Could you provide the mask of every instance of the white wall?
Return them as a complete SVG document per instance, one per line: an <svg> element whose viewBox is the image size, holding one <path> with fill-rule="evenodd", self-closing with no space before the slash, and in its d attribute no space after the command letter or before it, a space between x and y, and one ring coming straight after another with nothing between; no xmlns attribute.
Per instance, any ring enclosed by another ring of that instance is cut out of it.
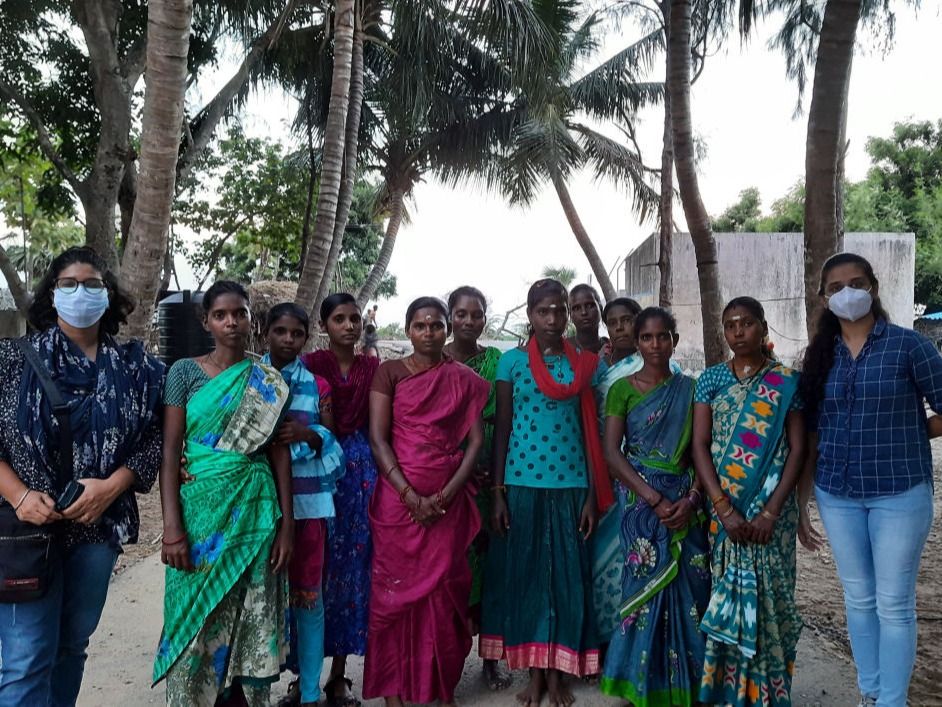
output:
<svg viewBox="0 0 942 707"><path fill-rule="evenodd" d="M776 354L787 363L793 363L807 344L803 298L803 236L799 233L721 233L716 235L722 297L724 303L737 296L747 295L758 299L764 306ZM847 233L845 237L845 250L859 254L871 261L880 284L881 299L895 324L912 327L915 245L914 234L867 233ZM673 241L673 311L677 319L680 336L677 357L687 369L702 370L703 356L699 287L692 243L688 234L675 234ZM659 284L659 272L654 264L657 259L657 238L654 234L627 257L625 263L626 294L636 299L644 306L656 304Z"/></svg>

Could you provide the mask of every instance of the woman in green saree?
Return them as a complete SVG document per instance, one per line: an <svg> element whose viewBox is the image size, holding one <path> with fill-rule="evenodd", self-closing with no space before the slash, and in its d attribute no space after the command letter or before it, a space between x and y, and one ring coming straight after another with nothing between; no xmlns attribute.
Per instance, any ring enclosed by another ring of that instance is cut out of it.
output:
<svg viewBox="0 0 942 707"><path fill-rule="evenodd" d="M448 298L449 319L453 332L453 338L443 350L456 361L465 364L491 385L491 390L482 413L484 424L484 440L474 472L473 483L477 488L475 502L482 519L482 526L469 549L468 558L472 573L472 585L469 612L472 636L479 632L484 569L490 535L489 520L491 516L492 487L493 483L491 474L495 409L496 405L495 383L501 351L495 347L484 347L478 343L486 324L486 298L480 290L471 286L463 286L455 289ZM500 669L496 660L486 659L482 662L484 678L491 690L506 689L512 682L511 676Z"/></svg>
<svg viewBox="0 0 942 707"><path fill-rule="evenodd" d="M286 654L286 624L287 588L283 573L292 553L294 526L292 507L290 453L287 447L269 444L288 408L290 392L278 370L245 358L250 319L247 294L239 284L223 281L213 285L203 299L205 327L213 334L217 348L206 356L178 361L168 373L165 389L164 458L160 475L164 530L162 560L167 565L164 608L164 626L154 666L154 683L167 678L167 705L269 704L269 685L277 679ZM186 483L180 484L180 451L187 458Z"/></svg>

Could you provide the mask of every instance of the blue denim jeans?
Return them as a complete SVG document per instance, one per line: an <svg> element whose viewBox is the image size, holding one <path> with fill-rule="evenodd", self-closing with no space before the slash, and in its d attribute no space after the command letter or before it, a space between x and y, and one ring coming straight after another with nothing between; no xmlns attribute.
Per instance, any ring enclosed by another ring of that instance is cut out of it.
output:
<svg viewBox="0 0 942 707"><path fill-rule="evenodd" d="M0 604L0 705L17 705L35 707L65 707L75 705L80 690L90 637L97 627L104 605L110 579L117 557L117 550L105 544L85 544L62 551L52 584L44 597L36 601L16 604Z"/></svg>
<svg viewBox="0 0 942 707"><path fill-rule="evenodd" d="M863 695L876 698L878 707L905 707L917 647L916 600L916 585L919 562L933 519L932 489L929 484L922 484L903 493L866 499L853 499L831 495L816 488L816 498L843 588L848 629L858 676L858 687Z"/></svg>

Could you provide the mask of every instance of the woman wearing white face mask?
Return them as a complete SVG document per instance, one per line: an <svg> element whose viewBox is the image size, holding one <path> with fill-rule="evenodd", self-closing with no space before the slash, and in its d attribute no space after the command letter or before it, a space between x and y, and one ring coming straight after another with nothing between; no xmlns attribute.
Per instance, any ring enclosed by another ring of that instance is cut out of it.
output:
<svg viewBox="0 0 942 707"><path fill-rule="evenodd" d="M932 463L924 399L937 414L942 408L942 358L932 343L915 331L890 324L878 296L880 287L869 262L856 254L842 253L831 257L823 266L820 291L826 308L805 354L801 383L807 416L813 432L810 463L818 505L843 587L848 627L857 670L861 706L904 707L916 652L917 637L915 594L918 565L933 518ZM818 542L802 502L801 541L813 549ZM804 487L804 501L810 496L810 482ZM930 418L934 428L941 419Z"/></svg>
<svg viewBox="0 0 942 707"><path fill-rule="evenodd" d="M160 469L162 437L157 411L164 366L146 353L140 341L118 344L113 337L133 306L101 258L89 248L70 248L57 257L37 288L28 315L35 332L21 340L36 353L35 366L26 360L26 352L15 340L0 340L0 537L4 541L12 535L37 538L52 530L45 548L53 548L31 577L36 590L27 595L8 593L9 556L0 554L0 570L4 580L0 589L0 705L74 705L80 690L88 642L100 618L114 564L123 544L137 542L139 516L134 493L149 491ZM47 390L60 396L69 412L56 416ZM68 420L69 434L60 436L60 421ZM52 383L43 384L40 372L45 369ZM11 543L0 541L0 553L7 553ZM22 559L18 546L11 553Z"/></svg>

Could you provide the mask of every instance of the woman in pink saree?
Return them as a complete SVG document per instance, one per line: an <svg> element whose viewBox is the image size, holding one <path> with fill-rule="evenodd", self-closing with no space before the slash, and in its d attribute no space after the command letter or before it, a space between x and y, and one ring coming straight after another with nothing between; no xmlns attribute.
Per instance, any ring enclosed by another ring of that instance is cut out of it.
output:
<svg viewBox="0 0 942 707"><path fill-rule="evenodd" d="M403 359L383 363L375 375L370 396L370 443L380 474L369 510L374 544L369 625L363 689L363 698L385 697L387 707L399 707L404 701L416 703L451 702L473 641L466 622L472 579L466 553L482 524L468 482L483 440L481 414L491 386L471 370L442 354L447 335L447 309L439 299L424 297L413 302L407 310L406 325L415 352Z"/></svg>

